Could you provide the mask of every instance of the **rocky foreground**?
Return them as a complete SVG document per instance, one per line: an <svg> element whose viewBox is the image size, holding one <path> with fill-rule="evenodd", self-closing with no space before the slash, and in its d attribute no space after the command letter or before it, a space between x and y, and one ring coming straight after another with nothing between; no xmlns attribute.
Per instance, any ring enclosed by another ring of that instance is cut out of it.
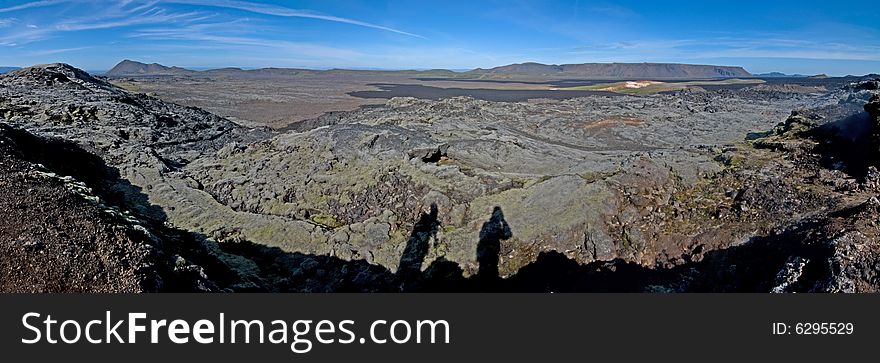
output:
<svg viewBox="0 0 880 363"><path fill-rule="evenodd" d="M67 65L55 64L22 69L0 76L0 210L6 218L0 225L0 291L806 291L865 292L880 289L878 233L880 132L880 103L877 80L832 87L826 91L757 87L734 91L690 90L669 94L502 103L460 98L432 101L398 97L381 106L328 115L294 124L284 131L245 127L199 109L180 106L121 89Z"/></svg>

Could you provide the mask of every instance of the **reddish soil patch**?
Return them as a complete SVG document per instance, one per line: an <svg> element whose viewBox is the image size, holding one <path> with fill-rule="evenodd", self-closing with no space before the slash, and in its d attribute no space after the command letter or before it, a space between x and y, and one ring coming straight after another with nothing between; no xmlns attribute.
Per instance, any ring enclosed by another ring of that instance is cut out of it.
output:
<svg viewBox="0 0 880 363"><path fill-rule="evenodd" d="M584 122L583 128L588 129L602 129L611 127L619 125L625 125L636 126L644 123L644 120L635 117L625 116L614 116L594 121L588 121Z"/></svg>

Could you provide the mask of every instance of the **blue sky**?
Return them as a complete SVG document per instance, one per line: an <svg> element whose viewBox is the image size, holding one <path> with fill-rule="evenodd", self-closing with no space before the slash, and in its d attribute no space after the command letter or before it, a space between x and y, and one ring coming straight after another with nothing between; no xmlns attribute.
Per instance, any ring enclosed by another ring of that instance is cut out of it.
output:
<svg viewBox="0 0 880 363"><path fill-rule="evenodd" d="M66 62L88 70L107 70L123 58L196 68L235 66L239 67L376 68L384 69L425 68L469 69L529 61L555 64L593 62L666 62L741 65L752 72L825 73L834 75L880 73L880 8L875 1L613 1L548 1L484 0L410 1L126 0L45 0L37 1L0 1L0 65L24 66L39 63Z"/></svg>

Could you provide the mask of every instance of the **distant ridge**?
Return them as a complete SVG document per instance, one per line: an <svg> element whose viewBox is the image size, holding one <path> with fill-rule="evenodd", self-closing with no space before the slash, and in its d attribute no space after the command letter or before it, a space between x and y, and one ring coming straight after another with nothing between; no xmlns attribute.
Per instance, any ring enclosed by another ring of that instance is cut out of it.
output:
<svg viewBox="0 0 880 363"><path fill-rule="evenodd" d="M194 71L178 67L169 67L156 63L148 64L125 59L104 74L107 76L122 76L145 75L177 75L194 73Z"/></svg>
<svg viewBox="0 0 880 363"><path fill-rule="evenodd" d="M321 70L294 68L282 68L272 67L253 69L244 69L233 67L203 70L194 70L178 67L170 67L155 63L149 64L125 59L103 75L105 76L114 77L159 76L196 76L200 75L211 76L224 76L258 78L267 77L271 78L282 77L291 77L304 75L327 74L389 74L431 77L451 77L459 73L447 70L425 70L421 71L413 70L359 70L337 69Z"/></svg>
<svg viewBox="0 0 880 363"><path fill-rule="evenodd" d="M741 67L733 66L700 65L684 64L660 63L592 63L551 65L529 62L508 65L487 69L477 69L467 73L486 75L524 75L561 77L632 79L711 78L751 77L753 75Z"/></svg>
<svg viewBox="0 0 880 363"><path fill-rule="evenodd" d="M260 77L273 76L290 76L325 73L353 73L362 74L373 73L386 74L390 73L404 75L408 74L424 76L428 75L461 78L506 78L512 76L564 78L610 79L687 79L753 77L753 75L741 67L728 66L654 63L595 63L550 65L538 63L524 63L507 65L488 69L476 69L461 73L445 70L429 70L423 71L405 70L397 71L333 69L329 70L317 70L290 68L265 68L246 70L231 67L199 71L176 67L165 66L157 63L149 64L125 59L104 75L111 77L144 76L203 75Z"/></svg>
<svg viewBox="0 0 880 363"><path fill-rule="evenodd" d="M18 67L0 67L0 74L8 72L19 69Z"/></svg>
<svg viewBox="0 0 880 363"><path fill-rule="evenodd" d="M765 78L804 78L808 77L808 76L800 74L787 74L779 72L770 72L768 73L755 74L754 76L756 77Z"/></svg>

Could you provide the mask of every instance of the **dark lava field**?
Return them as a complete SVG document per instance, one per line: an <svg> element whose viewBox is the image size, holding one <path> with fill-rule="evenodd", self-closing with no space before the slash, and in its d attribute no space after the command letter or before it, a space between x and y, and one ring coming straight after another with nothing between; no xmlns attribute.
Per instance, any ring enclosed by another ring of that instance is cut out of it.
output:
<svg viewBox="0 0 880 363"><path fill-rule="evenodd" d="M160 77L147 80L96 77L63 63L23 68L0 76L0 191L0 290L76 292L201 291L231 292L494 291L557 292L575 291L678 292L873 292L880 289L880 201L880 106L880 81L864 78L774 79L754 84L691 87L647 95L550 88L589 85L570 81L540 82L541 90L523 81L492 86L457 80L380 79L373 75L342 83L331 97L347 105L340 110L317 105L292 118L292 99L308 101L284 86L256 79ZM354 84L383 84L365 91Z"/></svg>

